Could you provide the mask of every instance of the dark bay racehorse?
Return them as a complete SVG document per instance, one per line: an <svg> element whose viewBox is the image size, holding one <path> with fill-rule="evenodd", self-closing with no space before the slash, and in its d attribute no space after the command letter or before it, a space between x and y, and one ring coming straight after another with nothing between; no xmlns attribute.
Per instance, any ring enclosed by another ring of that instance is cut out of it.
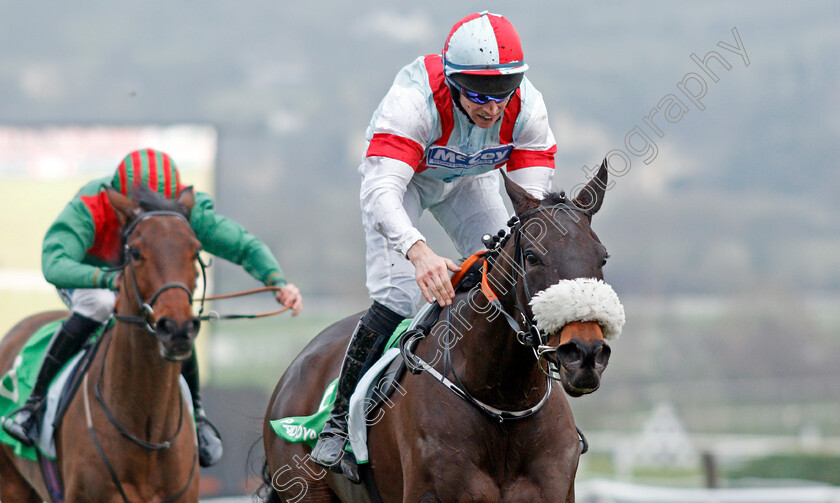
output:
<svg viewBox="0 0 840 503"><path fill-rule="evenodd" d="M405 375L401 383L403 393L393 393L389 407L383 406L368 434L370 468L383 502L574 502L574 481L581 447L569 405L563 393L549 393L553 380L547 377L548 364L566 392L575 397L596 391L610 355L601 322L576 320L548 323L549 329L538 331L531 303L540 293L565 280L600 282L608 254L590 226L591 216L601 207L607 181L606 163L573 201L558 193L539 201L504 177L506 189L518 218L506 239L499 243L485 267L484 287L459 293L448 313L445 309L429 336L410 346L405 355L421 359L435 368L439 377L428 371ZM354 315L327 328L305 348L280 379L269 404L264 425L266 502L370 502L364 485L353 485L344 477L327 471L311 462L307 444L286 442L273 432L269 420L315 413L325 388L337 375L348 340L361 315ZM441 373L469 397L459 396L440 383Z"/></svg>
<svg viewBox="0 0 840 503"><path fill-rule="evenodd" d="M187 220L194 201L192 188L181 193L176 203L160 200L144 201L144 207L112 190L108 195L124 229L126 266L121 274L119 295L116 306L118 321L103 336L98 353L64 417L56 438L57 465L64 484L66 502L198 502L198 467L195 435L188 409L188 399L182 398L179 382L181 362L191 354L200 323L193 315L191 299L197 276L195 261L200 245ZM0 451L0 499L4 503L51 501L36 463L16 456L5 443ZM44 324L68 316L64 311L33 315L16 325L0 343L0 375L10 369L17 354L31 334Z"/></svg>

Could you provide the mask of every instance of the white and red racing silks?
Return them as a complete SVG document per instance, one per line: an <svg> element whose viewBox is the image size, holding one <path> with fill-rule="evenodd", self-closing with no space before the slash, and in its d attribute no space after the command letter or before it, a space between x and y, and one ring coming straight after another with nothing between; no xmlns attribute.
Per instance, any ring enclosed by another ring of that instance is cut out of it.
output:
<svg viewBox="0 0 840 503"><path fill-rule="evenodd" d="M554 169L555 140L548 123L546 108L541 95L525 78L506 106L501 119L489 129L480 128L455 106L444 78L442 56L429 55L418 58L399 72L392 86L373 115L366 134L368 143L365 156L359 170L363 177L361 193L362 210L381 233L402 253L422 236L414 227L402 208L402 197L412 178L441 181L446 185L457 183L460 178L482 174L504 166L511 179L537 197L541 197L550 190Z"/></svg>

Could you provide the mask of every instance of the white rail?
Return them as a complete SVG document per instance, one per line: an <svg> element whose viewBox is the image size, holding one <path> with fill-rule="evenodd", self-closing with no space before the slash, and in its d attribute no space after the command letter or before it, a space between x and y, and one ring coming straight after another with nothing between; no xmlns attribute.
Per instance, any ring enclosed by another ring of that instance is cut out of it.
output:
<svg viewBox="0 0 840 503"><path fill-rule="evenodd" d="M824 486L748 488L688 489L647 486L597 479L577 483L575 490L577 503L742 503L840 503L840 487Z"/></svg>

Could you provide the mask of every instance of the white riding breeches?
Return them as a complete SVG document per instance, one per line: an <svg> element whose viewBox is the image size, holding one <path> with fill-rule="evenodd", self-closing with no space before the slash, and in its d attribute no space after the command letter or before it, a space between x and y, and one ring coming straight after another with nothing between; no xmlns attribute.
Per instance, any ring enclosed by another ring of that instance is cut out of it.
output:
<svg viewBox="0 0 840 503"><path fill-rule="evenodd" d="M457 250L464 258L485 248L481 240L483 234L493 234L506 227L509 215L499 191L499 174L493 171L480 175L460 178L448 183L423 176L414 176L407 187L403 199L403 207L415 228L423 211L428 209L448 234ZM371 299L406 317L413 316L425 300L416 282L414 266L376 229L363 213L363 224L366 236L366 260L367 286Z"/></svg>
<svg viewBox="0 0 840 503"><path fill-rule="evenodd" d="M59 289L58 292L63 302L75 313L102 323L108 319L114 311L116 299L116 292L106 289Z"/></svg>

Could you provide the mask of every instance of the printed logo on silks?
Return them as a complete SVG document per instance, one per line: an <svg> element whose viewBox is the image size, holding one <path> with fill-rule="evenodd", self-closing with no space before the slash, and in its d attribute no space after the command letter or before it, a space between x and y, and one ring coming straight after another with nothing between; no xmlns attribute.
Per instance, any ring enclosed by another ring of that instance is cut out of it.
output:
<svg viewBox="0 0 840 503"><path fill-rule="evenodd" d="M435 145L428 148L426 158L426 164L431 168L464 169L468 169L483 166L489 167L497 165L504 162L508 159L513 148L513 145L500 145L484 149L470 155L464 154L458 151L448 147Z"/></svg>

